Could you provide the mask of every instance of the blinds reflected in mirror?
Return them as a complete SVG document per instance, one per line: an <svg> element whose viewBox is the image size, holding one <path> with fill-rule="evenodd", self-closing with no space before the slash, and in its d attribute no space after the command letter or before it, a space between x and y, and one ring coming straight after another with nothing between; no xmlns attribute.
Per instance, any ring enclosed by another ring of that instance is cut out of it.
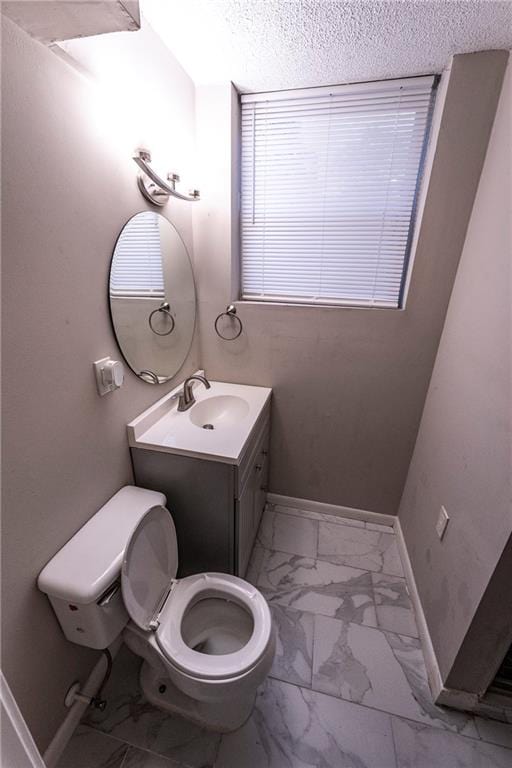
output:
<svg viewBox="0 0 512 768"><path fill-rule="evenodd" d="M165 298L159 214L151 211L143 212L132 218L124 228L118 240L115 248L110 280L110 294L114 297L142 297Z"/></svg>
<svg viewBox="0 0 512 768"><path fill-rule="evenodd" d="M242 153L241 204L242 295L244 299L315 303L400 307L413 230L415 209L432 112L435 77L430 76L391 81L242 96Z"/></svg>

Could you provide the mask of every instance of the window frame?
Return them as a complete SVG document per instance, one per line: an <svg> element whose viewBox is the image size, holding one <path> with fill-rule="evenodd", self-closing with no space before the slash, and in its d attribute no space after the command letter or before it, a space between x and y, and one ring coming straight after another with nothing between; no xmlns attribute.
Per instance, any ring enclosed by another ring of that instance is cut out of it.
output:
<svg viewBox="0 0 512 768"><path fill-rule="evenodd" d="M390 78L379 80L289 90L238 94L238 160L239 166L237 176L238 206L238 247L237 259L238 285L236 302L256 306L276 306L301 308L308 307L339 309L360 309L401 311L405 308L414 260L414 253L423 209L424 195L428 186L431 163L429 157L435 136L435 110L438 99L441 75L433 73L425 75L416 75L403 78ZM354 91L374 90L376 85L390 83L397 85L427 78L432 81L428 103L426 124L420 155L408 228L397 304L365 300L328 299L322 300L305 298L294 295L272 295L266 296L244 295L243 288L243 246L242 223L242 103L262 101L278 101L287 98L322 95L328 92L334 95Z"/></svg>

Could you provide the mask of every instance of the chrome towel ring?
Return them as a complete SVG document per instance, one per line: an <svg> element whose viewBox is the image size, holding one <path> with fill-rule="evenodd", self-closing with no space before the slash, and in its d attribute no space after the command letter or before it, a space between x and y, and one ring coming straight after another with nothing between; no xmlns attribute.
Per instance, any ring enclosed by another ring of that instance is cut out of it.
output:
<svg viewBox="0 0 512 768"><path fill-rule="evenodd" d="M231 303L226 309L226 310L218 315L215 321L214 326L216 332L219 337L224 340L234 340L238 338L242 333L243 327L242 323L240 319L237 315L236 307ZM229 336L225 336L221 334L218 328L218 324L220 319L225 316L232 319L238 325L238 329L235 335Z"/></svg>
<svg viewBox="0 0 512 768"><path fill-rule="evenodd" d="M163 336L169 335L174 330L175 326L175 321L170 311L170 306L168 302L163 302L159 307L151 312L148 319L148 322L151 329L156 335ZM169 330L164 332L160 332L156 330L153 326L152 322L152 318L157 312L161 312L166 315L167 315L171 322L171 326Z"/></svg>

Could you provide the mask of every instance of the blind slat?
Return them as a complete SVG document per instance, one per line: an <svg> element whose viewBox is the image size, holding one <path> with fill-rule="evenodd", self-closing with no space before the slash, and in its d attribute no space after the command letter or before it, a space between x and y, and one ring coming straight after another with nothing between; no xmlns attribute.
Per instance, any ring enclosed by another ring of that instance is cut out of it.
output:
<svg viewBox="0 0 512 768"><path fill-rule="evenodd" d="M434 76L379 83L331 87L279 94L250 94L241 99L241 197L242 297L258 300L303 301L310 303L351 303L368 306L399 306L422 164L428 136L435 83Z"/></svg>

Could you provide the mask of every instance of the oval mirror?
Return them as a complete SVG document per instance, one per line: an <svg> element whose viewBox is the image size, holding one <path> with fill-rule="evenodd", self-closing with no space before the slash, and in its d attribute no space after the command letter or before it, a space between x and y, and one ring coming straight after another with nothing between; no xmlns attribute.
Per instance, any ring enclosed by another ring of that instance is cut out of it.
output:
<svg viewBox="0 0 512 768"><path fill-rule="evenodd" d="M124 357L133 372L148 383L163 383L176 374L183 364L191 345L195 326L196 304L194 277L188 252L177 230L164 216L152 211L145 211L135 215L126 223L117 240L112 258L109 283L109 297L112 322L117 341Z"/></svg>

